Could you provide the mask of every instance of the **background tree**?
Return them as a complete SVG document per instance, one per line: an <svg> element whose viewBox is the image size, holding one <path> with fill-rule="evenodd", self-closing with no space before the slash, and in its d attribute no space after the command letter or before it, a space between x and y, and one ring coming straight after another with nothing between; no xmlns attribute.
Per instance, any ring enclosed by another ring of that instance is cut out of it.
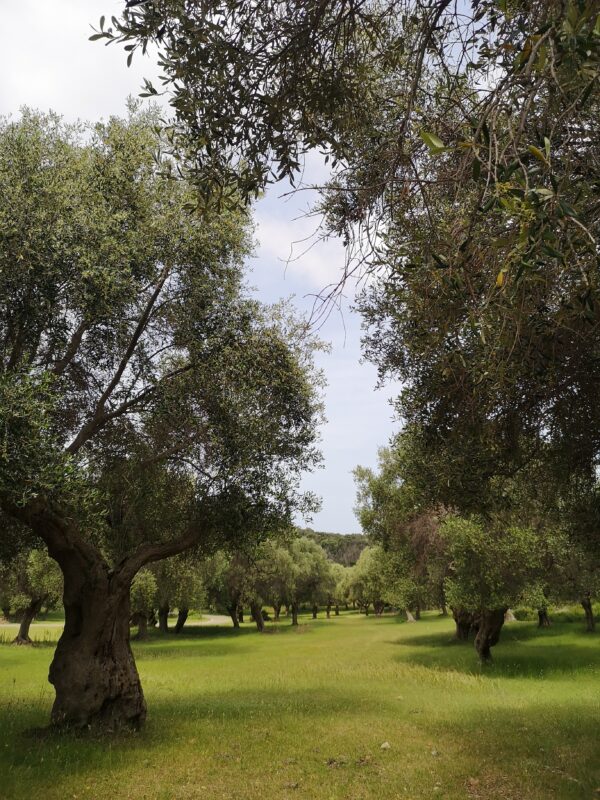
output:
<svg viewBox="0 0 600 800"><path fill-rule="evenodd" d="M50 609L59 604L62 593L62 575L56 563L42 549L33 549L18 556L3 567L0 577L2 607L4 615L7 619L11 613L19 620L20 624L15 643L23 645L32 643L29 633L31 624L43 608Z"/></svg>
<svg viewBox="0 0 600 800"><path fill-rule="evenodd" d="M132 583L130 595L131 621L138 626L137 639L145 639L148 637L148 621L156 604L157 589L157 585L155 577L150 569L142 569L136 575Z"/></svg>

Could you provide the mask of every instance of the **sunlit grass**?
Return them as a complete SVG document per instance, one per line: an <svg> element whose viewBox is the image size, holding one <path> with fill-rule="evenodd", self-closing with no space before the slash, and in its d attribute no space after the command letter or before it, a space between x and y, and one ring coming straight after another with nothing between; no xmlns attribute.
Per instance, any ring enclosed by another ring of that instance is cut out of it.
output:
<svg viewBox="0 0 600 800"><path fill-rule="evenodd" d="M53 694L45 679L53 648L0 646L0 796L8 798L149 798L209 798L343 800L414 798L593 798L600 783L600 637L584 633L582 622L559 624L541 633L529 622L507 625L491 668L481 671L471 646L453 643L451 621L431 616L416 624L403 623L397 617L367 618L352 614L329 620L308 621L295 630L285 622L262 637L248 624L238 633L229 628L193 628L178 636L153 636L149 642L134 645L150 711L145 731L109 740L55 736L39 739L23 736L25 729L46 724ZM43 637L57 636L59 628L39 626L33 631Z"/></svg>

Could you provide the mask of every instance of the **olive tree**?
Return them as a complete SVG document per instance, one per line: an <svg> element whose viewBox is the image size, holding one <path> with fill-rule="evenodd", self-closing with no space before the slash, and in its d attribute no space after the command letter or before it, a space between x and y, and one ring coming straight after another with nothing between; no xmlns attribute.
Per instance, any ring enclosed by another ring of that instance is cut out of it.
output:
<svg viewBox="0 0 600 800"><path fill-rule="evenodd" d="M311 340L303 323L295 322L283 309L267 310L244 295L240 266L248 251L247 220L242 212L215 215L194 213L192 192L185 180L174 180L153 116L132 112L130 118L87 127L65 125L58 117L26 111L19 120L0 122L0 417L3 422L3 444L0 454L0 508L43 542L63 572L65 625L48 674L56 692L51 721L56 725L110 729L143 723L147 710L129 642L130 586L137 572L145 566L195 547L214 547L218 542L259 539L291 518L304 501L297 491L300 473L318 460L314 444L320 407L316 399ZM160 465L160 485L185 484L185 500L175 532L160 525L126 525L127 539L110 549L112 521L107 519L103 475L116 464L143 491Z"/></svg>

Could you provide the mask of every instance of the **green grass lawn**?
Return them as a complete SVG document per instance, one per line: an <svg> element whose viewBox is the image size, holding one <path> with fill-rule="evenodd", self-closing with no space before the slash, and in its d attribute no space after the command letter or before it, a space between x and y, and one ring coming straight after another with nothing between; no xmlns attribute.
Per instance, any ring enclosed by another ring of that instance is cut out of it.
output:
<svg viewBox="0 0 600 800"><path fill-rule="evenodd" d="M561 623L540 634L531 622L506 625L493 667L480 671L471 646L452 642L452 621L432 616L412 625L391 616L378 619L350 614L329 620L308 621L295 630L286 623L260 636L248 624L238 633L226 627L190 628L189 632L134 645L149 708L148 722L143 732L105 740L61 735L36 738L23 733L48 721L53 691L45 679L59 627L37 625L33 633L47 641L31 648L0 645L0 797L50 800L124 798L279 800L345 800L415 798L547 799L600 797L600 636L585 634L581 623Z"/></svg>

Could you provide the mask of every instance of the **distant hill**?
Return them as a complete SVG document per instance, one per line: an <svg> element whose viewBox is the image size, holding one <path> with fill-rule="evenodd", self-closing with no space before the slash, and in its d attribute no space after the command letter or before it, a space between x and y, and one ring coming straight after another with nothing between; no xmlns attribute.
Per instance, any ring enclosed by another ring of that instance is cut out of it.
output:
<svg viewBox="0 0 600 800"><path fill-rule="evenodd" d="M369 542L368 537L362 534L355 533L347 534L331 533L314 531L309 528L301 529L301 533L312 539L324 549L332 561L342 564L344 566L353 566L358 559L363 549L368 546Z"/></svg>

